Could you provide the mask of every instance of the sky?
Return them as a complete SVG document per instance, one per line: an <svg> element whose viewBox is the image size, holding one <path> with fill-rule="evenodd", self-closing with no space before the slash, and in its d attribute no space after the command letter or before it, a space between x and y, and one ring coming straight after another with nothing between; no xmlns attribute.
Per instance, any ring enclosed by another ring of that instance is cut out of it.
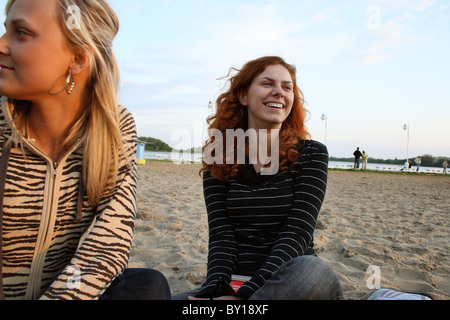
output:
<svg viewBox="0 0 450 320"><path fill-rule="evenodd" d="M148 136L160 139L174 147L200 147L206 138L206 118L214 111L208 108L209 101L214 102L227 83L222 79L231 67L240 68L248 61L267 55L278 55L297 67L298 83L305 96L309 117L306 124L313 139L326 144L332 157L351 157L357 146L375 158L403 158L426 154L437 156L450 156L450 1L446 0L327 0L108 0L119 17L121 25L114 46L121 72L120 103L129 109L135 117L139 136ZM409 141L408 131L402 128L409 123ZM327 121L320 119L325 113Z"/></svg>

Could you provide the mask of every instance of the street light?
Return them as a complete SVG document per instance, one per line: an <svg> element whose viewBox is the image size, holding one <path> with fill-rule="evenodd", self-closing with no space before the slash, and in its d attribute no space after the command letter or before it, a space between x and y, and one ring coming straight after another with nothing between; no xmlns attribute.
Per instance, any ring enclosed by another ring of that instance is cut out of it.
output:
<svg viewBox="0 0 450 320"><path fill-rule="evenodd" d="M327 116L326 114L322 114L321 119L323 121L325 121L325 146L327 143Z"/></svg>
<svg viewBox="0 0 450 320"><path fill-rule="evenodd" d="M212 115L214 113L213 106L212 102L210 101L208 105L208 108L211 109Z"/></svg>
<svg viewBox="0 0 450 320"><path fill-rule="evenodd" d="M407 131L407 158L406 162L408 163L409 166L409 147L410 133L410 129L409 122L408 124L404 124L403 126L403 130Z"/></svg>

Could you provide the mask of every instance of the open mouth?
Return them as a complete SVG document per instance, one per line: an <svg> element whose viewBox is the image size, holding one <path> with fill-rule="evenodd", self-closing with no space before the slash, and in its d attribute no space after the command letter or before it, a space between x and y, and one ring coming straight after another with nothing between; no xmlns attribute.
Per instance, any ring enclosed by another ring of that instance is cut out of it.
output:
<svg viewBox="0 0 450 320"><path fill-rule="evenodd" d="M266 106L274 109L283 109L284 107L284 105L282 103L268 102L263 104Z"/></svg>

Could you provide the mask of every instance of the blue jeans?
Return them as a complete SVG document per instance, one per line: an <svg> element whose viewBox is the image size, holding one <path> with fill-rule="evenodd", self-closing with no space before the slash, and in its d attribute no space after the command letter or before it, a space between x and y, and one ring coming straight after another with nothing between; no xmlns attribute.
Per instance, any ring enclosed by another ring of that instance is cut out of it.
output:
<svg viewBox="0 0 450 320"><path fill-rule="evenodd" d="M323 261L317 257L312 255L307 255L296 258L289 261L284 264L273 273L271 278L259 289L251 296L249 300L335 300L343 298L343 292L339 281L336 275L330 267ZM195 296L201 289L178 294L172 296L172 300L186 300L190 296Z"/></svg>
<svg viewBox="0 0 450 320"><path fill-rule="evenodd" d="M157 271L152 269L127 269L115 279L99 300L170 300L170 291L168 283L164 275Z"/></svg>

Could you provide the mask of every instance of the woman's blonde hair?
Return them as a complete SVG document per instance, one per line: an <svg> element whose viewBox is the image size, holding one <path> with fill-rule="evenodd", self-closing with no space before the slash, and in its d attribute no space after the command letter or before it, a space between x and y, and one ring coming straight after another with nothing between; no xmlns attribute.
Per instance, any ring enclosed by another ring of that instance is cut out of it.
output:
<svg viewBox="0 0 450 320"><path fill-rule="evenodd" d="M112 49L112 43L119 30L119 19L106 0L54 0L59 3L57 15L63 32L71 49L77 54L89 57L90 66L90 76L87 83L88 93L87 107L84 113L71 130L69 135L64 142L62 148L67 149L76 144L80 140L84 141L83 164L83 170L82 175L90 205L97 205L103 196L113 191L121 158L124 154L118 116L118 101L117 96L119 84L119 68ZM9 104L14 110L16 127L23 132L25 107L26 102L10 100ZM73 28L69 28L67 22L74 18L72 8L76 8L80 15L79 20ZM15 0L9 0L6 7L7 14Z"/></svg>

